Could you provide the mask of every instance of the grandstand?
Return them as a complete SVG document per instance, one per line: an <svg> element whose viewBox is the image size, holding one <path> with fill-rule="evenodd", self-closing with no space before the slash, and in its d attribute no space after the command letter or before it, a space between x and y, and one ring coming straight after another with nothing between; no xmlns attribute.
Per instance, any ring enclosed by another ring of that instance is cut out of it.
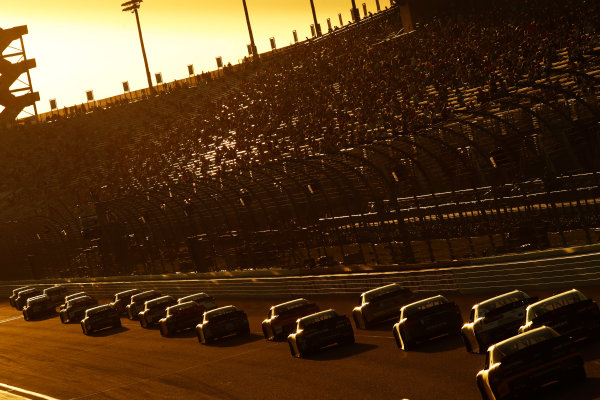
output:
<svg viewBox="0 0 600 400"><path fill-rule="evenodd" d="M398 5L322 36L262 57L261 63L247 63L179 82L156 94L108 99L92 110L80 106L42 117L42 123L18 125L0 134L0 214L5 222L0 230L2 260L13 268L4 272L5 278L145 273L308 265L320 263L414 264L557 246L592 243L599 241L600 129L600 15L597 2L570 0L549 6L546 0L509 0L498 2L455 1L452 8L438 6L449 2L428 1L429 8L412 3L417 30L405 34ZM94 225L82 235L82 222L92 214Z"/></svg>

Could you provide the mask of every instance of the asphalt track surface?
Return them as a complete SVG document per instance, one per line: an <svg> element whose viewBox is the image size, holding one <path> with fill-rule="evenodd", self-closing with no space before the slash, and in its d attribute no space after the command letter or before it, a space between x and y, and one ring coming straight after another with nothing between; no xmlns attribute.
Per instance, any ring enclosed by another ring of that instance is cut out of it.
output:
<svg viewBox="0 0 600 400"><path fill-rule="evenodd" d="M263 339L260 324L270 306L288 299L258 300L218 299L219 305L234 304L248 312L252 334L248 337L231 338L208 346L199 344L193 332L184 332L172 338L162 338L157 329L144 329L136 322L123 318L121 330L101 331L89 337L83 335L79 324L62 325L57 317L27 323L6 301L0 302L0 382L61 399L366 399L455 400L481 399L475 384L475 374L483 367L484 356L467 353L458 337L440 338L407 353L398 349L391 334L392 322L382 324L368 331L355 330L356 344L345 347L333 347L306 359L293 359L285 342L268 342ZM587 381L579 386L566 385L550 387L537 398L579 400L600 399L600 341L578 344L586 363ZM313 298L322 309L333 308L349 316L357 297L331 297ZM466 320L471 305L489 296L447 296L458 303ZM600 301L600 289L582 290L590 297ZM543 297L553 293L545 291L529 293Z"/></svg>

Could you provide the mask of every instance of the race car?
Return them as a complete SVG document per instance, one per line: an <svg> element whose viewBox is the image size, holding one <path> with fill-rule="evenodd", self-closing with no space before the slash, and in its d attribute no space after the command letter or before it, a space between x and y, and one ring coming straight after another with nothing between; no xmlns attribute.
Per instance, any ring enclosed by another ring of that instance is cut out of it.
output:
<svg viewBox="0 0 600 400"><path fill-rule="evenodd" d="M138 313L138 319L140 324L143 328L147 328L157 323L164 316L166 312L166 308L176 304L178 302L171 296L162 296L157 298L149 300L145 302L144 310Z"/></svg>
<svg viewBox="0 0 600 400"><path fill-rule="evenodd" d="M483 400L497 400L519 398L540 398L536 392L540 388L557 381L574 380L578 381L586 378L583 359L575 349L570 337L560 335L551 328L544 326L515 336L488 347L484 368L476 374L476 381Z"/></svg>
<svg viewBox="0 0 600 400"><path fill-rule="evenodd" d="M53 304L54 304L55 308L61 305L64 298L67 294L68 289L64 286L60 286L59 285L55 286L49 287L43 290L43 294L47 295Z"/></svg>
<svg viewBox="0 0 600 400"><path fill-rule="evenodd" d="M397 346L404 350L409 350L415 347L417 343L427 341L433 338L443 335L448 335L459 334L463 321L459 308L454 302L450 302L443 296L439 295L403 306L401 309L400 321L393 326L393 333Z"/></svg>
<svg viewBox="0 0 600 400"><path fill-rule="evenodd" d="M265 339L270 341L287 337L295 328L297 319L309 315L319 312L319 306L302 298L279 304L271 307L267 315L267 319L262 322L262 328Z"/></svg>
<svg viewBox="0 0 600 400"><path fill-rule="evenodd" d="M327 346L335 344L342 345L352 345L355 341L354 334L350 320L344 315L339 315L334 309L330 309L313 314L298 319L295 332L288 336L288 342L290 350L292 356L300 358L317 351Z"/></svg>
<svg viewBox="0 0 600 400"><path fill-rule="evenodd" d="M130 299L130 303L126 306L126 310L127 316L130 320L135 320L138 318L139 312L143 310L145 305L146 301L161 297L161 294L154 290L150 290L133 295Z"/></svg>
<svg viewBox="0 0 600 400"><path fill-rule="evenodd" d="M85 316L80 323L84 334L88 335L98 330L109 327L116 328L121 328L120 314L109 304L98 306L86 310Z"/></svg>
<svg viewBox="0 0 600 400"><path fill-rule="evenodd" d="M217 339L221 339L231 335L245 335L250 333L248 318L245 312L232 305L222 307L205 312L202 323L196 325L196 334L200 343L207 344Z"/></svg>
<svg viewBox="0 0 600 400"><path fill-rule="evenodd" d="M20 288L13 289L12 294L9 298L9 302L11 306L16 308L16 300L18 296L19 292L35 288L32 286L26 286L22 287L18 287Z"/></svg>
<svg viewBox="0 0 600 400"><path fill-rule="evenodd" d="M64 301L64 303L59 306L59 310L63 310L67 306L67 302L72 299L79 297L87 296L89 295L85 292L79 292L65 296Z"/></svg>
<svg viewBox="0 0 600 400"><path fill-rule="evenodd" d="M216 300L211 296L205 293L198 293L183 297L178 299L178 304L185 303L191 301L195 302L199 305L206 311L211 310L217 308Z"/></svg>
<svg viewBox="0 0 600 400"><path fill-rule="evenodd" d="M131 289L122 292L116 293L113 300L110 304L119 314L126 314L126 307L130 302L132 296L142 292L138 289Z"/></svg>
<svg viewBox="0 0 600 400"><path fill-rule="evenodd" d="M472 307L468 323L464 324L461 330L463 341L468 352L480 353L484 353L490 345L513 336L518 333L519 327L523 324L525 317L525 312L528 305L537 301L537 297L530 297L525 293L519 290L515 290L486 300Z"/></svg>
<svg viewBox="0 0 600 400"><path fill-rule="evenodd" d="M87 309L94 307L98 305L98 301L94 298L88 295L68 300L65 307L59 312L59 316L62 323L78 322L82 320L84 316Z"/></svg>
<svg viewBox="0 0 600 400"><path fill-rule="evenodd" d="M48 295L45 294L29 298L26 305L22 310L24 318L27 321L37 318L49 315L56 315L56 305Z"/></svg>
<svg viewBox="0 0 600 400"><path fill-rule="evenodd" d="M525 332L540 326L548 326L554 329L561 334L569 336L575 340L586 338L597 337L600 335L600 311L597 304L592 300L586 298L579 290L573 289L542 300L528 306L527 308L525 324L519 328L519 333Z"/></svg>
<svg viewBox="0 0 600 400"><path fill-rule="evenodd" d="M409 289L405 289L397 284L392 284L373 289L361 294L361 305L354 308L352 313L355 325L358 329L368 329L372 324L376 322L398 317L402 306L412 301L413 297L412 293Z"/></svg>
<svg viewBox="0 0 600 400"><path fill-rule="evenodd" d="M20 311L22 311L26 304L28 299L32 297L36 297L37 296L42 295L42 291L40 289L34 288L29 288L31 289L26 289L18 292L18 294L15 300L15 304L16 308Z"/></svg>
<svg viewBox="0 0 600 400"><path fill-rule="evenodd" d="M159 320L160 332L162 336L167 337L179 331L193 328L197 325L202 322L204 313L204 308L194 301L188 301L171 306L166 309L166 316Z"/></svg>

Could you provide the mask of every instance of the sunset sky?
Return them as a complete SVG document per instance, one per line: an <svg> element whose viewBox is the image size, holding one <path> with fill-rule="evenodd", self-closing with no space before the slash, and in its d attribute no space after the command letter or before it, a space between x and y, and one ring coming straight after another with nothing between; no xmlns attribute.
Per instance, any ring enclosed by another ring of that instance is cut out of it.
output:
<svg viewBox="0 0 600 400"><path fill-rule="evenodd" d="M126 0L21 0L15 1L1 0L0 5L0 27L5 28L27 24L30 32L24 38L28 58L35 58L38 66L31 72L34 90L40 92L41 100L37 105L39 113L49 111L49 99L56 98L59 108L85 102L85 90L93 90L96 100L122 93L122 81L129 81L131 90L141 89L147 86L134 14L122 12L120 4ZM241 0L200 1L196 0L146 0L141 4L140 17L151 74L162 72L164 82L187 77L187 64L193 64L196 73L216 69L215 56L222 56L225 63L236 63L247 54L248 34ZM270 50L269 38L274 36L278 47L288 45L293 41L292 30L297 30L300 41L309 36L312 17L309 0L246 0L256 43L259 53ZM351 0L314 0L318 19L325 33L327 29L327 18L331 18L333 25L339 25L338 13L342 13L345 24L350 18ZM366 3L369 11L376 12L375 0L355 0L362 17L362 3ZM381 8L390 7L390 0L380 0Z"/></svg>

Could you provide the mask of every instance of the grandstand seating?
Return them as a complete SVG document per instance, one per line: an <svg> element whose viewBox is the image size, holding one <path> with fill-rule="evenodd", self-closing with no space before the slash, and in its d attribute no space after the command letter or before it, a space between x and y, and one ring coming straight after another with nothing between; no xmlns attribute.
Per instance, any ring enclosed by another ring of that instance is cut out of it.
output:
<svg viewBox="0 0 600 400"><path fill-rule="evenodd" d="M189 236L208 234L214 268L255 266L330 256L340 262L426 262L515 250L529 241L534 247L597 241L598 157L600 66L599 9L595 2L572 0L550 6L545 0L510 0L482 7L455 9L454 14L424 21L415 32L404 35L399 12L395 7L317 39L298 44L253 63L248 63L226 70L223 77L201 76L144 99L114 101L84 112L82 106L40 124L16 127L0 134L0 213L7 221L45 212L60 199L66 210L91 201L96 204L101 223L121 236L131 236L150 263L170 263ZM292 232L295 239L265 251L267 232ZM113 244L106 244L119 265L133 263ZM78 230L73 218L60 224L69 235ZM71 254L86 244L74 239L65 252ZM34 243L22 246L30 252Z"/></svg>

